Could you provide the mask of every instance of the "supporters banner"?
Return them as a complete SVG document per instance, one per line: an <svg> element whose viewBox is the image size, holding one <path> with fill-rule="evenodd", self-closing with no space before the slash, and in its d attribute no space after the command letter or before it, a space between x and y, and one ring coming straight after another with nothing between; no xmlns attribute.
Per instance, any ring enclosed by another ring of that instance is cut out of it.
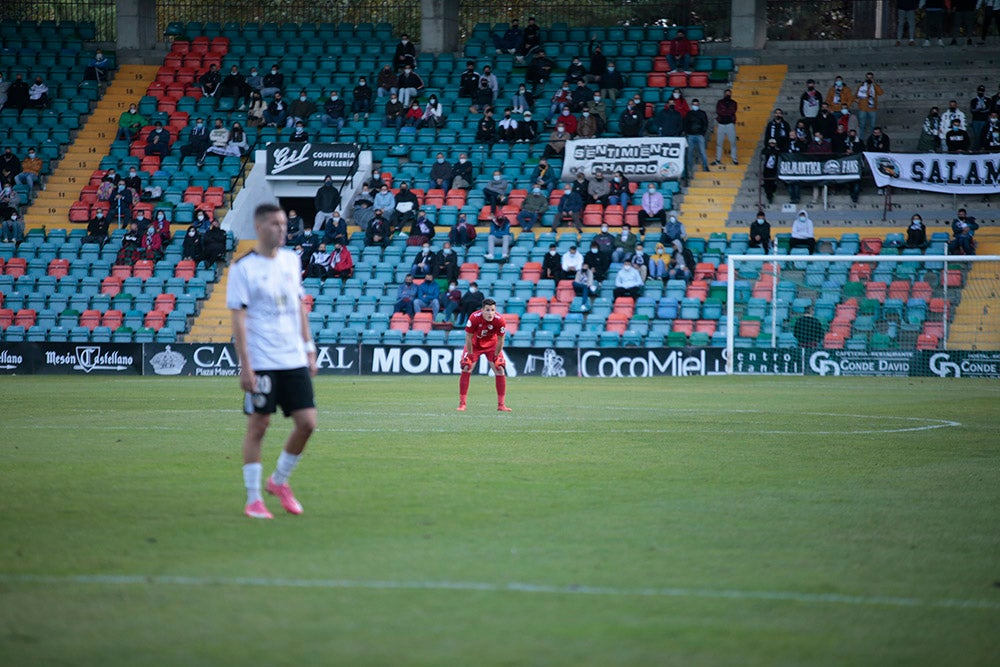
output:
<svg viewBox="0 0 1000 667"><path fill-rule="evenodd" d="M1000 154L961 155L957 154L911 154L864 152L865 156L878 187L893 187L953 194L995 194L1000 192Z"/></svg>
<svg viewBox="0 0 1000 667"><path fill-rule="evenodd" d="M273 142L266 146L266 177L273 180L282 179L290 180L297 179L308 179L321 180L328 174L336 179L350 176L355 170L360 152L360 146L352 143L287 143Z"/></svg>
<svg viewBox="0 0 1000 667"><path fill-rule="evenodd" d="M861 179L863 159L861 155L838 156L805 154L801 153L784 153L779 156L778 171L778 179L784 182L844 182L855 181Z"/></svg>
<svg viewBox="0 0 1000 667"><path fill-rule="evenodd" d="M175 343L171 344L144 344L143 373L147 375L209 377L238 376L240 369L235 347L231 344L214 343L196 344ZM320 374L359 375L358 346L354 345L317 345L317 365Z"/></svg>
<svg viewBox="0 0 1000 667"><path fill-rule="evenodd" d="M561 177L563 181L573 181L578 173L583 173L588 179L593 176L594 170L599 169L607 175L620 170L629 181L666 181L679 180L684 172L687 141L682 137L647 137L643 138L612 138L571 140L567 142Z"/></svg>
<svg viewBox="0 0 1000 667"><path fill-rule="evenodd" d="M581 377L610 377L621 378L670 376L675 377L698 375L718 375L725 374L725 348L599 348L579 350L579 368Z"/></svg>

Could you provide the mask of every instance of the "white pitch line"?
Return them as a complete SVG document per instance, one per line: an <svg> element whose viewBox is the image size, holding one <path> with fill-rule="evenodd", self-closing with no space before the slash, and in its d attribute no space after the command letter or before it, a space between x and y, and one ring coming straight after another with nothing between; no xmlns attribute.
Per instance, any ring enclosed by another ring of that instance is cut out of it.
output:
<svg viewBox="0 0 1000 667"><path fill-rule="evenodd" d="M234 587L328 589L411 590L452 591L624 597L686 598L782 602L911 608L932 608L1000 610L1000 601L948 599L926 599L890 596L871 596L830 593L806 593L790 591L766 591L684 588L621 588L601 586L536 584L520 582L496 583L460 581L415 581L231 577L207 577L172 575L62 575L0 574L0 584L37 584L61 586L69 584L123 586L147 585L203 588L225 586Z"/></svg>

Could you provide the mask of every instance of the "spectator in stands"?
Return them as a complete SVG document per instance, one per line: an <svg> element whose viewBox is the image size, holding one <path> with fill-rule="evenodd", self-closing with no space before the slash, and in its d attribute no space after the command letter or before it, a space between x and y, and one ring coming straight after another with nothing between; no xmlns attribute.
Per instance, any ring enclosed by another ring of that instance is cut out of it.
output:
<svg viewBox="0 0 1000 667"><path fill-rule="evenodd" d="M147 135L146 144L144 149L145 155L158 155L161 159L169 155L170 150L170 135L163 127L163 123L157 120L154 124L154 130Z"/></svg>
<svg viewBox="0 0 1000 667"><path fill-rule="evenodd" d="M193 223L203 235L207 233L211 225L212 220L209 217L204 210L199 209L195 215L195 219Z"/></svg>
<svg viewBox="0 0 1000 667"><path fill-rule="evenodd" d="M813 138L805 152L811 154L832 154L831 144L820 131L817 130L813 132Z"/></svg>
<svg viewBox="0 0 1000 667"><path fill-rule="evenodd" d="M582 302L581 309L585 312L589 310L589 300L596 297L599 292L599 286L595 278L594 273L590 266L584 260L572 279L572 284L575 294L581 298Z"/></svg>
<svg viewBox="0 0 1000 667"><path fill-rule="evenodd" d="M607 104L599 92L594 92L591 100L585 102L583 106L583 111L589 112L592 116L596 116L599 122L598 133L603 132L607 126L607 115L608 109Z"/></svg>
<svg viewBox="0 0 1000 667"><path fill-rule="evenodd" d="M383 209L376 207L374 215L365 230L365 246L379 246L383 248L387 247L391 240L391 229L387 220L385 219Z"/></svg>
<svg viewBox="0 0 1000 667"><path fill-rule="evenodd" d="M629 99L619 118L619 131L622 136L628 138L638 137L642 135L644 127L645 121L644 113L636 106L632 99Z"/></svg>
<svg viewBox="0 0 1000 667"><path fill-rule="evenodd" d="M671 255L666 251L666 247L661 243L657 243L655 247L654 253L649 256L646 275L647 279L659 280L665 283L667 279L667 275L668 267L671 261Z"/></svg>
<svg viewBox="0 0 1000 667"><path fill-rule="evenodd" d="M329 265L329 270L327 276L331 278L340 278L343 282L352 277L354 272L354 265L353 258L349 249L345 243L338 239L334 241L333 248L334 248Z"/></svg>
<svg viewBox="0 0 1000 667"><path fill-rule="evenodd" d="M440 300L440 287L432 275L426 277L424 281L417 287L416 297L414 301L414 308L415 312L419 312L429 307L432 312L432 318L436 321L441 307Z"/></svg>
<svg viewBox="0 0 1000 667"><path fill-rule="evenodd" d="M384 65L377 75L376 82L376 96L379 98L386 97L391 95L398 94L398 78L393 68L389 65Z"/></svg>
<svg viewBox="0 0 1000 667"><path fill-rule="evenodd" d="M140 236L144 236L149 228L152 226L150 221L145 216L145 211L142 209L138 209L135 213L134 222L136 222Z"/></svg>
<svg viewBox="0 0 1000 667"><path fill-rule="evenodd" d="M262 84L260 90L261 94L264 99L271 98L284 91L284 74L280 72L277 63L271 67L270 72L264 75L262 79Z"/></svg>
<svg viewBox="0 0 1000 667"><path fill-rule="evenodd" d="M333 179L331 175L324 176L323 184L318 188L314 196L314 204L316 211L313 228L318 232L322 230L327 221L340 206L341 202L341 197L340 190L333 183Z"/></svg>
<svg viewBox="0 0 1000 667"><path fill-rule="evenodd" d="M229 98L233 100L233 108L239 105L241 109L245 108L245 100L250 91L246 78L239 71L238 66L232 65L230 72L221 81L216 96L217 100L216 105L217 110L219 106L218 102L224 99Z"/></svg>
<svg viewBox="0 0 1000 667"><path fill-rule="evenodd" d="M909 248L926 249L929 245L925 224L923 223L922 218L919 214L914 214L911 218L911 222L907 229L905 247Z"/></svg>
<svg viewBox="0 0 1000 667"><path fill-rule="evenodd" d="M214 122L214 126L209 133L208 138L210 144L202 155L199 160L199 165L204 164L204 155L210 153L222 156L226 155L230 139L230 131L225 127L221 118L216 118Z"/></svg>
<svg viewBox="0 0 1000 667"><path fill-rule="evenodd" d="M222 230L218 219L213 219L209 228L203 237L203 256L205 268L211 268L215 265L225 265L225 260L227 249L227 239L225 231Z"/></svg>
<svg viewBox="0 0 1000 667"><path fill-rule="evenodd" d="M250 100L247 112L247 122L249 127L259 127L264 125L264 114L267 108L266 104L258 91L255 90L250 93Z"/></svg>
<svg viewBox="0 0 1000 667"><path fill-rule="evenodd" d="M897 35L895 46L900 46L902 42L904 30L904 23L908 28L909 39L908 46L915 46L916 12L920 4L920 0L897 0Z"/></svg>
<svg viewBox="0 0 1000 667"><path fill-rule="evenodd" d="M285 127L291 127L296 123L300 121L305 122L311 116L317 112L317 106L308 96L307 91L302 89L297 99L293 100L288 106L288 113L285 122ZM335 90L331 95L331 98L337 94ZM343 104L341 101L341 110L343 110Z"/></svg>
<svg viewBox="0 0 1000 667"><path fill-rule="evenodd" d="M276 92L262 115L267 126L274 127L283 126L288 116L288 106L282 96L281 92Z"/></svg>
<svg viewBox="0 0 1000 667"><path fill-rule="evenodd" d="M812 139L812 134L808 127L807 123L802 119L797 121L792 133L792 141L788 152L805 153L808 149L809 143Z"/></svg>
<svg viewBox="0 0 1000 667"><path fill-rule="evenodd" d="M592 202L588 193L590 182L585 177L583 170L578 170L574 179L571 183L573 189L580 194L584 206Z"/></svg>
<svg viewBox="0 0 1000 667"><path fill-rule="evenodd" d="M807 88L800 96L799 107L800 117L806 121L807 127L811 130L814 126L815 119L819 115L822 98L820 94L816 89L814 79L807 80Z"/></svg>
<svg viewBox="0 0 1000 667"><path fill-rule="evenodd" d="M606 222L602 222L599 233L594 237L593 242L597 244L600 252L605 257L608 264L610 264L614 247L615 236L609 231L609 227ZM596 266L592 265L597 270Z"/></svg>
<svg viewBox="0 0 1000 667"><path fill-rule="evenodd" d="M533 119L532 111L526 110L523 117L518 123L518 136L517 141L523 143L535 143L539 137L537 124Z"/></svg>
<svg viewBox="0 0 1000 667"><path fill-rule="evenodd" d="M737 150L736 123L738 105L736 101L732 99L732 90L727 88L722 98L716 103L716 154L715 165L720 165L725 141L729 141L731 158L734 165L738 164Z"/></svg>
<svg viewBox="0 0 1000 667"><path fill-rule="evenodd" d="M587 72L587 68L582 64L580 56L573 56L571 63L567 68L563 84L568 92L570 86L575 86L577 81L585 79Z"/></svg>
<svg viewBox="0 0 1000 667"><path fill-rule="evenodd" d="M296 121L292 134L288 136L287 141L294 143L307 143L310 139L309 134L306 129L303 121Z"/></svg>
<svg viewBox="0 0 1000 667"><path fill-rule="evenodd" d="M207 128L202 117L198 117L195 122L190 128L187 144L181 147L181 162L186 157L195 156L200 165L203 156L211 145Z"/></svg>
<svg viewBox="0 0 1000 667"><path fill-rule="evenodd" d="M492 89L489 86L489 82L484 79L480 79L479 86L473 93L470 108L470 113L474 114L478 114L483 112L487 109L491 108L494 98Z"/></svg>
<svg viewBox="0 0 1000 667"><path fill-rule="evenodd" d="M0 73L0 110L2 110L6 104L8 99L8 91L10 87L10 82L5 80L3 75L4 74Z"/></svg>
<svg viewBox="0 0 1000 667"><path fill-rule="evenodd" d="M217 65L212 63L207 71L200 77L199 82L203 95L214 99L219 91L222 81L222 77Z"/></svg>
<svg viewBox="0 0 1000 667"><path fill-rule="evenodd" d="M552 280L558 282L561 278L561 258L557 251L557 247L555 243L550 243L548 250L542 261L542 268L541 279L548 280Z"/></svg>
<svg viewBox="0 0 1000 667"><path fill-rule="evenodd" d="M559 89L556 90L551 98L549 114L545 120L551 122L560 115L563 108L572 104L572 94L570 90L570 80L566 80ZM582 79L577 80L582 82Z"/></svg>
<svg viewBox="0 0 1000 667"><path fill-rule="evenodd" d="M491 145L496 142L497 137L496 132L496 122L493 118L493 109L488 107L483 112L482 118L478 121L476 133L474 140L476 144L484 144Z"/></svg>
<svg viewBox="0 0 1000 667"><path fill-rule="evenodd" d="M987 152L992 153L1000 152L1000 118L998 118L998 110L994 110L990 114L988 121L983 130L980 137L980 149Z"/></svg>
<svg viewBox="0 0 1000 667"><path fill-rule="evenodd" d="M771 248L770 225L767 221L763 210L759 210L756 215L755 219L751 224L749 230L749 240L748 247L755 248L761 248L765 254L769 253Z"/></svg>
<svg viewBox="0 0 1000 667"><path fill-rule="evenodd" d="M792 225L791 232L791 237L789 245L789 250L799 247L805 247L809 250L809 254L813 254L815 250L814 226L812 221L805 210L800 210Z"/></svg>
<svg viewBox="0 0 1000 667"><path fill-rule="evenodd" d="M644 281L646 280L648 273L648 269L647 265L649 260L649 256L645 254L643 245L641 242L636 244L635 252L625 260L634 266Z"/></svg>
<svg viewBox="0 0 1000 667"><path fill-rule="evenodd" d="M530 231L538 221L540 221L548 206L548 199L544 193L540 183L536 182L522 202L521 210L517 213L517 219L522 231L526 232Z"/></svg>
<svg viewBox="0 0 1000 667"><path fill-rule="evenodd" d="M84 73L84 80L92 80L100 82L107 82L109 75L113 68L111 62L99 48L95 53L94 57L89 61Z"/></svg>
<svg viewBox="0 0 1000 667"><path fill-rule="evenodd" d="M467 190L471 187L474 180L472 165L468 160L466 153L459 153L459 159L453 166L453 174L452 187L458 189L463 189Z"/></svg>
<svg viewBox="0 0 1000 667"><path fill-rule="evenodd" d="M137 106L132 103L127 111L122 113L119 120L119 126L116 140L122 139L130 143L139 135L143 127L148 124L148 119L137 111Z"/></svg>
<svg viewBox="0 0 1000 667"><path fill-rule="evenodd" d="M667 103L655 116L652 123L646 127L654 134L663 137L676 137L683 136L684 128L684 117L676 108L675 100L671 99Z"/></svg>
<svg viewBox="0 0 1000 667"><path fill-rule="evenodd" d="M393 60L393 68L398 71L408 66L412 68L416 66L416 51L415 44L410 41L408 34L404 33L400 37L400 41L396 44Z"/></svg>
<svg viewBox="0 0 1000 667"><path fill-rule="evenodd" d="M958 107L957 100L951 99L948 104L948 107L941 116L941 122L939 130L941 140L944 141L945 136L952 128L954 122L958 120L961 129L967 129L967 121L965 113Z"/></svg>
<svg viewBox="0 0 1000 667"><path fill-rule="evenodd" d="M348 243L349 236L347 227L347 223L338 210L334 210L330 216L325 221L323 228L323 236L324 242L330 245L338 241L345 245Z"/></svg>
<svg viewBox="0 0 1000 667"><path fill-rule="evenodd" d="M921 135L918 140L917 149L918 152L936 152L940 151L941 145L941 119L938 107L934 106L930 110L923 122Z"/></svg>
<svg viewBox="0 0 1000 667"><path fill-rule="evenodd" d="M415 72L412 66L405 66L402 73L398 78L398 92L399 98L404 106L408 106L412 100L420 95L420 92L425 86L423 79Z"/></svg>
<svg viewBox="0 0 1000 667"><path fill-rule="evenodd" d="M408 273L404 278L403 283L399 285L393 310L394 313L403 313L411 317L415 314L415 306L414 302L417 295L417 287L414 283L414 279L413 275Z"/></svg>
<svg viewBox="0 0 1000 667"><path fill-rule="evenodd" d="M9 209L7 213L0 216L2 223L0 226L0 242L11 243L20 243L24 238L24 223L16 209Z"/></svg>
<svg viewBox="0 0 1000 667"><path fill-rule="evenodd" d="M762 185L768 203L773 203L774 194L777 188L778 178L778 163L780 152L778 148L778 141L774 138L769 138L766 145L761 154L761 163Z"/></svg>
<svg viewBox="0 0 1000 667"><path fill-rule="evenodd" d="M42 77L39 75L35 77L34 83L29 89L29 95L28 106L35 108L42 109L48 107L49 103L49 88L44 82Z"/></svg>
<svg viewBox="0 0 1000 667"><path fill-rule="evenodd" d="M503 173L499 170L494 170L491 181L483 188L483 194L486 202L490 207L491 213L495 215L498 207L505 205L508 200L510 185L509 181L503 177Z"/></svg>
<svg viewBox="0 0 1000 667"><path fill-rule="evenodd" d="M971 139L969 134L961 125L959 121L956 119L952 121L951 129L946 133L944 144L948 153L968 153L971 147Z"/></svg>
<svg viewBox="0 0 1000 667"><path fill-rule="evenodd" d="M384 107L384 126L388 128L393 127L399 129L403 123L405 111L405 107L399 100L396 93L392 93L389 100Z"/></svg>
<svg viewBox="0 0 1000 667"><path fill-rule="evenodd" d="M589 83L595 83L599 81L600 75L607 69L607 59L603 52L603 48L596 40L596 32L591 37L588 47L590 58L589 66L586 74L584 78Z"/></svg>
<svg viewBox="0 0 1000 667"><path fill-rule="evenodd" d="M693 271L695 264L693 253L679 240L675 240L672 246L671 260L667 267L667 271L666 280L682 280L688 284L693 277Z"/></svg>
<svg viewBox="0 0 1000 667"><path fill-rule="evenodd" d="M954 255L976 255L976 243L970 225L963 221L957 221L953 226L954 231L953 238L948 245L948 253Z"/></svg>
<svg viewBox="0 0 1000 667"><path fill-rule="evenodd" d="M11 82L7 92L7 106L18 111L18 118L20 118L24 108L28 106L30 91L28 84L24 81L21 73L17 73L13 82Z"/></svg>
<svg viewBox="0 0 1000 667"><path fill-rule="evenodd" d="M828 104L824 101L821 106L820 113L814 120L812 125L814 132L819 131L827 141L830 141L835 133L838 123L838 117L832 113Z"/></svg>
<svg viewBox="0 0 1000 667"><path fill-rule="evenodd" d="M251 66L250 74L246 77L247 86L251 92L261 93L263 86L263 78L256 67ZM262 93L261 96L263 98Z"/></svg>
<svg viewBox="0 0 1000 667"><path fill-rule="evenodd" d="M467 321L472 314L482 308L485 297L479 290L477 281L471 282L467 291L461 297L459 309L459 321Z"/></svg>
<svg viewBox="0 0 1000 667"><path fill-rule="evenodd" d="M582 216L584 205L583 197L579 192L575 190L571 184L566 184L564 188L558 204L556 215L553 220L552 231L557 232L561 223L571 223L578 232L582 232Z"/></svg>
<svg viewBox="0 0 1000 667"><path fill-rule="evenodd" d="M837 128L841 130L845 134L851 130L857 130L859 126L857 116L851 113L849 106L845 105L840 108L840 112L835 115Z"/></svg>
<svg viewBox="0 0 1000 667"><path fill-rule="evenodd" d="M395 206L389 220L396 233L400 233L407 226L412 225L413 221L417 218L417 213L419 209L419 202L417 196L410 190L407 182L403 180L400 184L398 193L395 198Z"/></svg>
<svg viewBox="0 0 1000 667"><path fill-rule="evenodd" d="M149 224L161 238L162 245L165 247L172 241L172 235L170 227L170 222L167 218L163 209L156 212L153 220Z"/></svg>
<svg viewBox="0 0 1000 667"><path fill-rule="evenodd" d="M684 131L687 138L690 157L690 171L693 171L700 156L704 171L709 172L709 164L706 150L705 137L708 131L709 123L707 115L700 107L699 100L696 98L692 100L691 109L684 117Z"/></svg>
<svg viewBox="0 0 1000 667"><path fill-rule="evenodd" d="M499 79L494 73L490 65L485 65L483 68L483 72L481 76L481 81L485 80L488 84L492 92L494 102L499 96Z"/></svg>
<svg viewBox="0 0 1000 667"><path fill-rule="evenodd" d="M449 281L453 281L457 280L460 272L459 259L453 248L450 241L446 240L442 244L442 249L437 252L436 257L436 268L435 278L443 278Z"/></svg>
<svg viewBox="0 0 1000 667"><path fill-rule="evenodd" d="M223 126L222 132L218 132L221 120L217 120L216 128L210 134L210 138L214 144L207 150L207 153L216 154L220 156L220 166L222 163L221 157L229 156L236 157L241 157L249 150L249 146L247 138L242 126L239 122L235 122L230 130L226 130ZM225 132L225 144L221 146L222 137Z"/></svg>
<svg viewBox="0 0 1000 667"><path fill-rule="evenodd" d="M126 187L124 182L119 182L110 200L110 208L111 216L119 228L125 228L132 215L132 209L135 202L132 191Z"/></svg>
<svg viewBox="0 0 1000 667"><path fill-rule="evenodd" d="M639 298L642 294L644 282L640 273L635 266L630 262L625 262L617 274L613 291L614 298L624 297Z"/></svg>
<svg viewBox="0 0 1000 667"><path fill-rule="evenodd" d="M309 263L305 270L305 276L317 278L324 280L328 275L332 254L328 251L326 243L321 242L309 258Z"/></svg>
<svg viewBox="0 0 1000 667"><path fill-rule="evenodd" d="M879 127L875 127L871 135L867 141L867 150L874 152L890 152L891 142L890 137Z"/></svg>
<svg viewBox="0 0 1000 667"><path fill-rule="evenodd" d="M141 239L136 223L131 222L122 238L122 244L116 256L115 265L121 265L133 266L138 260L142 258L140 249Z"/></svg>
<svg viewBox="0 0 1000 667"><path fill-rule="evenodd" d="M854 97L853 92L850 87L846 85L841 75L837 75L834 82L827 91L825 99L832 109L839 109L845 106L851 106L854 101Z"/></svg>
<svg viewBox="0 0 1000 667"><path fill-rule="evenodd" d="M390 189L388 183L382 182L379 189L374 198L374 204L375 208L384 211L392 211L395 209L396 201L395 196Z"/></svg>
<svg viewBox="0 0 1000 667"><path fill-rule="evenodd" d="M445 119L442 107L439 102L437 96L433 94L429 96L428 101L423 110L417 128L433 128L436 134L445 123Z"/></svg>
<svg viewBox="0 0 1000 667"><path fill-rule="evenodd" d="M406 245L411 246L420 246L430 243L436 234L434 223L429 219L424 211L420 211L417 215L409 230L409 234Z"/></svg>
<svg viewBox="0 0 1000 667"><path fill-rule="evenodd" d="M462 294L458 287L457 281L453 278L449 283L447 291L445 294L444 311L444 321L454 322L460 308Z"/></svg>
<svg viewBox="0 0 1000 667"><path fill-rule="evenodd" d="M598 282L605 280L607 276L608 269L610 265L610 255L602 252L599 243L595 239L590 242L590 248L583 258L584 263L592 270L594 279Z"/></svg>
<svg viewBox="0 0 1000 667"><path fill-rule="evenodd" d="M879 108L880 99L885 93L881 86L875 79L873 72L867 72L865 80L859 87L855 95L855 103L858 109L859 135L864 137L873 131L877 123L877 116Z"/></svg>
<svg viewBox="0 0 1000 667"><path fill-rule="evenodd" d="M685 30L678 30L674 38L670 41L669 48L666 58L669 66L670 73L675 73L679 71L684 71L689 72L691 67L691 61L694 55L694 48L687 36Z"/></svg>
<svg viewBox="0 0 1000 667"><path fill-rule="evenodd" d="M765 128L765 132L764 137L766 141L774 138L776 147L779 153L788 151L791 141L791 129L787 121L784 120L782 110L778 107L774 112L773 116Z"/></svg>
<svg viewBox="0 0 1000 667"><path fill-rule="evenodd" d="M502 35L491 33L491 39L494 45L496 54L504 53L513 54L519 50L523 44L523 32L519 26L519 19L513 19L510 25Z"/></svg>
<svg viewBox="0 0 1000 667"><path fill-rule="evenodd" d="M429 189L440 189L446 191L450 189L454 175L453 166L446 161L443 153L438 152L435 159L435 163L431 167L429 185Z"/></svg>
<svg viewBox="0 0 1000 667"><path fill-rule="evenodd" d="M532 85L532 94L539 94L550 80L555 63L546 54L544 50L540 49L535 54L528 67L526 73L526 82Z"/></svg>
<svg viewBox="0 0 1000 667"><path fill-rule="evenodd" d="M951 224L952 234L957 237L963 225L968 228L969 235L974 235L975 231L980 227L974 216L968 216L966 208L959 208L956 215Z"/></svg>
<svg viewBox="0 0 1000 667"><path fill-rule="evenodd" d="M587 188L587 202L599 204L605 208L609 203L608 199L610 194L610 181L604 177L603 171L599 168L594 168L594 177L589 182Z"/></svg>
<svg viewBox="0 0 1000 667"><path fill-rule="evenodd" d="M371 87L368 86L366 77L361 76L358 81L352 92L352 96L351 111L353 114L354 121L358 121L362 112L366 121L373 109L373 95Z"/></svg>
<svg viewBox="0 0 1000 667"><path fill-rule="evenodd" d="M0 185L6 186L15 184L16 176L21 173L22 167L20 159L14 154L10 146L4 148L4 152L0 157Z"/></svg>
<svg viewBox="0 0 1000 667"><path fill-rule="evenodd" d="M614 237L613 248L611 259L612 264L622 262L634 253L636 245L639 241L638 237L631 233L631 225L625 222L619 235Z"/></svg>
<svg viewBox="0 0 1000 667"><path fill-rule="evenodd" d="M155 227L147 223L145 233L141 233L140 250L142 258L156 262L163 258L162 240L161 236L157 233ZM134 223L138 231L142 226L141 221Z"/></svg>
<svg viewBox="0 0 1000 667"><path fill-rule="evenodd" d="M598 86L601 96L616 102L626 84L624 77L618 70L615 61L609 61L605 70L601 75L598 81Z"/></svg>
<svg viewBox="0 0 1000 667"><path fill-rule="evenodd" d="M987 124L992 106L991 99L986 97L984 84L977 87L977 95L970 100L970 110L971 122L969 123L970 135L972 142L972 150L980 150L980 140L984 128Z"/></svg>
<svg viewBox="0 0 1000 667"><path fill-rule="evenodd" d="M564 107L557 119L557 126L563 127L565 132L571 137L576 135L578 128L578 119L573 115L568 107Z"/></svg>
<svg viewBox="0 0 1000 667"><path fill-rule="evenodd" d="M134 200L138 200L144 190L141 178L135 166L130 166L128 175L124 179L126 187L132 190Z"/></svg>
<svg viewBox="0 0 1000 667"><path fill-rule="evenodd" d="M513 110L510 108L504 109L504 116L498 124L497 129L497 137L499 142L512 144L517 142L519 136L518 127L518 121L512 115Z"/></svg>
<svg viewBox="0 0 1000 667"><path fill-rule="evenodd" d="M679 240L686 243L688 237L686 231L686 227L676 216L672 214L668 216L666 223L663 226L659 240L664 246L668 247L672 246L673 242Z"/></svg>
<svg viewBox="0 0 1000 667"><path fill-rule="evenodd" d="M455 224L449 232L449 240L453 245L461 247L468 248L472 246L478 233L474 226L468 222L467 217L465 213L460 213Z"/></svg>
<svg viewBox="0 0 1000 667"><path fill-rule="evenodd" d="M588 87L585 81L579 80L576 87L572 92L570 96L569 111L576 113L581 112L587 103L593 100L594 95L594 91ZM566 106L559 110L561 114L565 115Z"/></svg>
<svg viewBox="0 0 1000 667"><path fill-rule="evenodd" d="M93 218L88 222L87 229L87 233L82 242L85 244L99 244L102 248L109 238L109 222L102 209L98 208L95 213Z"/></svg>
<svg viewBox="0 0 1000 667"><path fill-rule="evenodd" d="M539 158L538 163L533 170L529 179L531 183L536 184L540 182L543 190L551 190L557 178L557 175L549 163L547 158L543 156Z"/></svg>
<svg viewBox="0 0 1000 667"><path fill-rule="evenodd" d="M592 139L599 135L600 122L598 117L585 109L581 114L581 118L577 125L576 133L578 139Z"/></svg>
<svg viewBox="0 0 1000 667"><path fill-rule="evenodd" d="M480 85L480 74L475 71L475 61L470 60L466 62L466 68L459 78L459 86L458 97L470 99L474 96Z"/></svg>
<svg viewBox="0 0 1000 667"><path fill-rule="evenodd" d="M490 218L490 228L487 240L487 248L486 259L495 259L495 248L498 241L501 244L503 260L509 257L510 242L512 238L509 219L505 215L499 214L494 211Z"/></svg>
<svg viewBox="0 0 1000 667"><path fill-rule="evenodd" d="M640 235L645 234L646 227L653 222L663 225L665 220L665 200L654 182L649 182L646 187L646 192L643 193L641 201L641 207L637 214L637 217Z"/></svg>
<svg viewBox="0 0 1000 667"><path fill-rule="evenodd" d="M921 0L920 8L924 10L924 27L925 39L923 43L923 47L930 47L932 39L935 39L938 46L944 46L943 38L944 34L944 23L946 14L949 10L950 4L947 0Z"/></svg>

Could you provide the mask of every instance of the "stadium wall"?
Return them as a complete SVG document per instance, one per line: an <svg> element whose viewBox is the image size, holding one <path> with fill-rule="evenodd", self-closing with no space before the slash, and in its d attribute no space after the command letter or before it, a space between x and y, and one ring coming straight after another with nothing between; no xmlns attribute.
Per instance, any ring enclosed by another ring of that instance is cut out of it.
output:
<svg viewBox="0 0 1000 667"><path fill-rule="evenodd" d="M239 376L239 364L232 344L162 343L127 344L13 343L0 346L0 374L17 375L33 374L186 376L199 377ZM747 375L785 375L1000 378L1000 351L883 351L861 352L834 350L739 348L734 350L733 373ZM677 377L727 374L725 348L688 347L684 348L506 348L508 375L550 377ZM458 347L370 345L318 345L318 362L320 375L459 375L462 350ZM484 357L477 370L481 375L490 373Z"/></svg>

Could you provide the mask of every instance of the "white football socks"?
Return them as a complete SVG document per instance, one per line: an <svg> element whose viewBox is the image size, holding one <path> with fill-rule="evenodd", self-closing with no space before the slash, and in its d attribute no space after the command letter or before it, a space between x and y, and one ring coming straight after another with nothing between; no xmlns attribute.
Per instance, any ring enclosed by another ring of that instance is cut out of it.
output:
<svg viewBox="0 0 1000 667"><path fill-rule="evenodd" d="M282 450L277 460L275 472L271 476L272 481L279 486L287 482L298 462L300 455L294 455Z"/></svg>
<svg viewBox="0 0 1000 667"><path fill-rule="evenodd" d="M262 500L261 490L262 464L258 462L256 463L248 463L243 466L243 472L244 482L247 493L247 504Z"/></svg>

